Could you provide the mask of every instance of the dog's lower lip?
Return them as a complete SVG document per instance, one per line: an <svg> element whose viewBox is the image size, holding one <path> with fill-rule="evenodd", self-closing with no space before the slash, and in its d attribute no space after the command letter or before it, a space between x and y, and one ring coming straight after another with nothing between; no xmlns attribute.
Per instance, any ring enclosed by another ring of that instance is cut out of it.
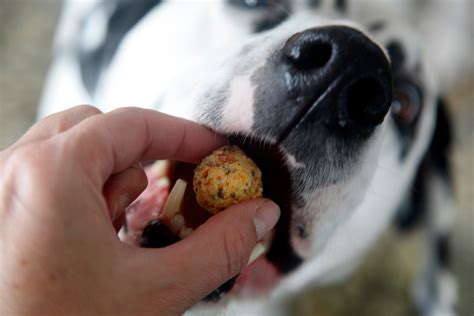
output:
<svg viewBox="0 0 474 316"><path fill-rule="evenodd" d="M269 290L277 285L281 279L282 274L275 265L274 265L264 256L260 256L243 270L237 278L234 286L229 293L230 295L234 295L241 298L253 298L256 296L265 294Z"/></svg>
<svg viewBox="0 0 474 316"><path fill-rule="evenodd" d="M287 168L289 167L282 149L279 145L264 142L256 138L245 135L230 135L229 140L231 144L235 144L241 147L246 154L258 165L262 172L263 192L264 197L271 199L280 206L281 212L280 219L274 230L274 237L267 252L266 257L280 272L285 273L292 271L300 264L301 260L295 253L290 243L290 222L292 210L293 199L291 171Z"/></svg>

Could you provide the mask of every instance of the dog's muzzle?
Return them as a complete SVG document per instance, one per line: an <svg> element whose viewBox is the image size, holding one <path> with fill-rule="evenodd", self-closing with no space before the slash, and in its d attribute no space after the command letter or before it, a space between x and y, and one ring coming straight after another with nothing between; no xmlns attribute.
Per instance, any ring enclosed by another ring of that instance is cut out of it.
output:
<svg viewBox="0 0 474 316"><path fill-rule="evenodd" d="M344 131L348 134L367 134L377 125L381 123L391 104L392 87L390 65L383 51L367 37L357 30L343 26L330 26L310 29L295 34L286 41L283 47L271 60L256 80L275 81L272 95L264 100L265 106L255 104L256 111L276 112L280 115L271 115L271 120L261 119L256 126L256 134L272 131L279 144L296 134L300 140L300 133L311 129L316 125L322 125L335 131ZM256 90L257 97L264 92ZM260 88L269 90L267 86ZM260 117L266 117L263 112Z"/></svg>
<svg viewBox="0 0 474 316"><path fill-rule="evenodd" d="M382 49L361 32L345 26L329 26L309 29L295 34L285 41L281 49L273 54L264 65L252 75L252 83L255 87L254 115L255 119L251 135L238 135L231 140L243 148L262 168L265 195L276 201L282 209L282 215L267 257L284 273L295 269L301 262L290 243L290 234L297 231L303 241L308 236L306 229L299 229L292 210L306 208L303 195L313 193L320 188L342 181L351 174L354 165L359 159L367 141L388 112L392 97L392 82L390 64ZM259 134L276 141L271 144L261 141ZM292 167L287 169L289 156Z"/></svg>

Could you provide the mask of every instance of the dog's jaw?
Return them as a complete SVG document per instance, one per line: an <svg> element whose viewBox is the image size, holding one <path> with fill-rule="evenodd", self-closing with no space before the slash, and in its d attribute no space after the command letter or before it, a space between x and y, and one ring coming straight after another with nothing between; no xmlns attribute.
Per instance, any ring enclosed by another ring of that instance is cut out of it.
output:
<svg viewBox="0 0 474 316"><path fill-rule="evenodd" d="M304 194L303 198L305 202L304 207L295 212L291 227L292 228L291 241L295 250L302 258L307 259L313 258L318 256L327 244L328 241L339 226L351 217L351 216L364 200L376 170L382 145L383 133L386 124L382 125L378 129L368 144L353 168L355 172L341 181L317 189L313 192ZM303 237L301 231L306 233Z"/></svg>

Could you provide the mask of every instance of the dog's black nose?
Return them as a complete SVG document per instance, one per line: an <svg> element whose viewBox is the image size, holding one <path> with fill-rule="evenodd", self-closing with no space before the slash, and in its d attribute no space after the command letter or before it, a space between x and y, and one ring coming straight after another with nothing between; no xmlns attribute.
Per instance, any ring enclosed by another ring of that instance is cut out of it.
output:
<svg viewBox="0 0 474 316"><path fill-rule="evenodd" d="M364 34L352 28L343 26L329 26L310 29L296 34L287 40L282 50L285 64L292 80L288 81L293 85L290 89L296 94L303 95L315 94L314 98L324 97L324 103L330 103L329 116L341 127L349 126L353 123L359 126L374 126L382 122L390 106L392 90L390 67L387 58L381 49Z"/></svg>

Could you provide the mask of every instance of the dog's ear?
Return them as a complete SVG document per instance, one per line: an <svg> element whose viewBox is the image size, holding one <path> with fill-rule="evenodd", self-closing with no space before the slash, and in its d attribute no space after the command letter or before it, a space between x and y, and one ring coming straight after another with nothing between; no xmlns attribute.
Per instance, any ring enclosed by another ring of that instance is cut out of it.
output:
<svg viewBox="0 0 474 316"><path fill-rule="evenodd" d="M447 181L451 181L450 167L449 163L450 151L453 138L450 115L449 114L447 104L444 97L439 97L437 103L436 125L434 133L427 153L427 157L432 165Z"/></svg>
<svg viewBox="0 0 474 316"><path fill-rule="evenodd" d="M474 29L473 15L474 9L474 1L470 0L432 0L420 2L417 6L416 14L414 22L422 36L424 56L429 63L430 68L434 70L429 72L445 91L454 87L459 84L461 80L465 80L468 75L474 70L474 62L472 58L473 42L472 33Z"/></svg>

